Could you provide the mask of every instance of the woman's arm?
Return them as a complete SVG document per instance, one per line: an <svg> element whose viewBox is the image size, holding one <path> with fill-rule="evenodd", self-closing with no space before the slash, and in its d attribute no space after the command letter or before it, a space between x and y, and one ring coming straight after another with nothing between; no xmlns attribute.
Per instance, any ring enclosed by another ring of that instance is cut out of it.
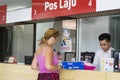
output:
<svg viewBox="0 0 120 80"><path fill-rule="evenodd" d="M35 52L34 56L31 66L32 69L34 70L38 70L38 65L36 57L36 53Z"/></svg>

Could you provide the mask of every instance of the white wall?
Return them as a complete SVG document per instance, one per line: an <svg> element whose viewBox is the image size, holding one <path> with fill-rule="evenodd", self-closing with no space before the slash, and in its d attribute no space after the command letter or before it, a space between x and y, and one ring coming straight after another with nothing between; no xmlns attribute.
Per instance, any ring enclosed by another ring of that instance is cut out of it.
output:
<svg viewBox="0 0 120 80"><path fill-rule="evenodd" d="M114 9L120 9L120 1L118 0L95 0L97 1L96 4L96 10L98 11L102 11Z"/></svg>
<svg viewBox="0 0 120 80"><path fill-rule="evenodd" d="M16 10L7 12L6 23L11 23L18 22L31 20L32 10L32 8L26 8L24 9Z"/></svg>
<svg viewBox="0 0 120 80"><path fill-rule="evenodd" d="M109 32L109 19L110 18L106 17L102 16L104 17L100 17L86 18L82 18L81 23L81 33L80 31L81 37L81 41L80 39L81 43L80 48L81 52L87 51L94 52L95 52L99 49L100 49L98 38L98 37L101 33L108 32Z"/></svg>

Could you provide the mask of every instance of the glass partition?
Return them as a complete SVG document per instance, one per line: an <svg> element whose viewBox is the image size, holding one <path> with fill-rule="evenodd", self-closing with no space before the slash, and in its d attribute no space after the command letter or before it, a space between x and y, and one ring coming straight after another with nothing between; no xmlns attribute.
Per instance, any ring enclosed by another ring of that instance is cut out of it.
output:
<svg viewBox="0 0 120 80"><path fill-rule="evenodd" d="M15 56L17 60L18 63L24 63L25 61L25 56L33 56L33 46L34 48L33 43L33 34L34 36L33 29L33 24L29 24L25 25L19 25L13 26L13 37L12 44L13 42L12 47L12 56Z"/></svg>
<svg viewBox="0 0 120 80"><path fill-rule="evenodd" d="M8 62L9 57L11 56L16 58L17 63L24 63L25 61L25 56L33 56L33 46L34 48L33 43L33 34L34 36L33 29L33 24L28 24L26 25L18 25L6 27L0 27L0 38L1 36L0 41L0 45L1 43L0 48L0 62Z"/></svg>
<svg viewBox="0 0 120 80"><path fill-rule="evenodd" d="M0 38L1 36L0 45L1 43L0 48L1 51L0 56L0 62L8 62L10 56L17 58L16 59L17 63L28 64L30 64L32 59L32 57L35 51L39 46L39 42L40 40L43 36L47 29L51 28L55 28L59 30L60 32L60 36L57 42L53 47L53 50L56 51L56 52L60 58L58 58L64 60L65 57L64 56L66 52L69 53L73 53L75 55L76 53L76 34L77 36L76 29L76 20L74 19L70 19L72 20L65 20L53 21L37 23L36 24L35 29L33 24L28 24L16 25L9 27L0 27ZM69 60L75 60L75 56Z"/></svg>
<svg viewBox="0 0 120 80"><path fill-rule="evenodd" d="M79 54L80 58L79 56L79 59L81 59L80 56L81 58L80 54L81 56L81 53L88 53L95 52L100 49L100 47L98 37L101 33L110 33L111 37L111 46L115 49L120 49L120 34L119 36L120 32L120 26L119 28L120 22L119 15L116 15L112 16L104 16L96 17L80 18L79 20L80 26L79 24L80 30L79 34L81 35L79 39L80 43L79 41L80 45L79 43L79 50L80 50L78 54Z"/></svg>
<svg viewBox="0 0 120 80"><path fill-rule="evenodd" d="M113 16L108 16L92 17L75 19L63 20L53 21L36 23L36 28L34 28L34 25L32 24L18 25L6 27L0 27L0 62L7 62L9 56L15 56L17 60L18 63L25 63L25 56L33 56L34 50L34 46L35 48L35 50L40 46L38 45L40 40L43 36L47 29L51 28L55 28L59 30L60 32L60 36L57 43L55 44L53 48L58 54L58 55L62 56L62 60L64 60L69 56L65 56L65 53L70 54L70 55L75 54L74 56L70 56L69 62L75 60L75 57L79 59L76 59L79 61L80 59L80 57L76 57L76 56L80 56L81 53L95 53L100 47L98 39L98 36L102 33L110 33L112 41L111 40L112 47L116 49L120 49L120 32L119 32L120 30L119 25L120 25L119 21L120 21L119 15L115 15ZM35 31L37 32L34 32L34 29L37 29Z"/></svg>
<svg viewBox="0 0 120 80"><path fill-rule="evenodd" d="M36 49L37 49L39 45L38 46L39 41L43 36L47 29L51 28L55 28L59 30L60 32L60 36L56 44L55 44L53 48L54 50L55 51L59 54L57 55L62 55L63 61L64 59L65 52L71 52L69 53L73 52L73 54L76 54L76 33L77 35L76 30L76 20L62 20L60 21L54 21L41 23L37 23L36 34Z"/></svg>

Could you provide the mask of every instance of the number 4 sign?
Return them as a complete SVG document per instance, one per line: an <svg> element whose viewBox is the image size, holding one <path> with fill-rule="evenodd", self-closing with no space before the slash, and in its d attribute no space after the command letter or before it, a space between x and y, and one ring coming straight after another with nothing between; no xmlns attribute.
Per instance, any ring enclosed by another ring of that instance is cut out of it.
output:
<svg viewBox="0 0 120 80"><path fill-rule="evenodd" d="M88 5L89 6L91 7L92 5L92 0L89 0Z"/></svg>

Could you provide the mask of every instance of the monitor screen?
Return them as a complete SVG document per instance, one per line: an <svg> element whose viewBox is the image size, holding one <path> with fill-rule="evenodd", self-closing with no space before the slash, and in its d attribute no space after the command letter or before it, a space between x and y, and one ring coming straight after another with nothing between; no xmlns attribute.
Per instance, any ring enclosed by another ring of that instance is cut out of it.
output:
<svg viewBox="0 0 120 80"><path fill-rule="evenodd" d="M81 52L81 59L80 57L81 61L86 61L92 63L93 63L94 58L95 54L95 52Z"/></svg>
<svg viewBox="0 0 120 80"><path fill-rule="evenodd" d="M114 70L116 71L120 71L120 50L112 50L112 52L111 57L114 58Z"/></svg>
<svg viewBox="0 0 120 80"><path fill-rule="evenodd" d="M75 52L65 52L64 61L72 61L72 59L75 59L76 56L76 53ZM75 60L74 60L75 61Z"/></svg>
<svg viewBox="0 0 120 80"><path fill-rule="evenodd" d="M23 63L30 65L31 65L33 58L33 56L24 56L25 62Z"/></svg>

